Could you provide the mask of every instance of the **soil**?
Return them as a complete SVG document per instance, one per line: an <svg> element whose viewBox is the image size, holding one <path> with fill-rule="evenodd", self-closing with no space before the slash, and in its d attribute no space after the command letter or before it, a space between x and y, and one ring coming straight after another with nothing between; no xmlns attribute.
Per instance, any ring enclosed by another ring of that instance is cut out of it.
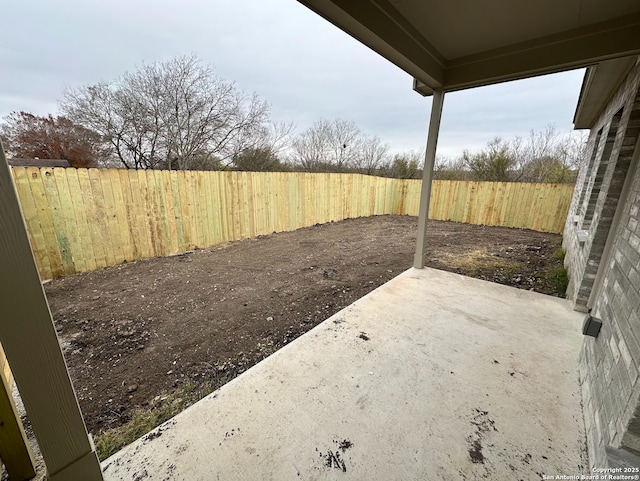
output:
<svg viewBox="0 0 640 481"><path fill-rule="evenodd" d="M418 220L411 216L382 216L343 221L231 243L169 257L149 259L51 281L45 287L57 329L89 431L98 434L127 422L137 408L155 408L171 393L185 386L214 390L346 306L412 266ZM478 226L449 222L429 221L427 265L544 293L557 294L553 274L563 265L560 256L553 254L560 248L561 236L525 230Z"/></svg>

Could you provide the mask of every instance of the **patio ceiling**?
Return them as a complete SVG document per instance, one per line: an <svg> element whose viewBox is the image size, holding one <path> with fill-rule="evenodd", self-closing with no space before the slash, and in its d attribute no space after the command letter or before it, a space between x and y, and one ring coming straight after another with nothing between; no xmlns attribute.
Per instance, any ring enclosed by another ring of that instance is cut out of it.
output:
<svg viewBox="0 0 640 481"><path fill-rule="evenodd" d="M489 0L482 2L466 0L372 0L365 1L340 0L298 0L303 4L380 54L414 77L414 89L424 95L430 95L436 88L445 92L593 65L601 61L640 54L640 2L636 0L542 0L535 2L504 0Z"/></svg>

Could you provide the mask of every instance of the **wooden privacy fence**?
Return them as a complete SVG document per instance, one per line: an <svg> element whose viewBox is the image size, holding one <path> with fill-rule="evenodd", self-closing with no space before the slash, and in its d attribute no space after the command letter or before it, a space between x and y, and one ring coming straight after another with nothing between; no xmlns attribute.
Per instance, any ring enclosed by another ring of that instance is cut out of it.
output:
<svg viewBox="0 0 640 481"><path fill-rule="evenodd" d="M418 215L420 180L389 179L355 174L333 174L218 172L14 167L12 171L39 270L42 278L52 278L96 269L142 258L168 255L236 240L350 218L383 214ZM436 181L433 186L430 218L478 224L509 226L559 233L563 227L574 186L558 184L497 183L456 181Z"/></svg>

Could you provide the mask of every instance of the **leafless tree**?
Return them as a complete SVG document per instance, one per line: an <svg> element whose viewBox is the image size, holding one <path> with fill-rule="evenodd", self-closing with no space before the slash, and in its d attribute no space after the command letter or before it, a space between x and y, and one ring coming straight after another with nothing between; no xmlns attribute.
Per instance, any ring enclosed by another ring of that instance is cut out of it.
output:
<svg viewBox="0 0 640 481"><path fill-rule="evenodd" d="M513 154L519 167L520 180L531 182L570 182L574 181L584 149L586 142L586 138L582 132L561 133L554 125L549 125L544 130L538 131L531 130L528 140L523 143L523 148Z"/></svg>
<svg viewBox="0 0 640 481"><path fill-rule="evenodd" d="M247 156L247 152L258 152L267 153L271 156L281 156L291 146L291 136L295 126L291 123L281 122L266 122L254 129L235 139L229 149L232 153L233 163L233 167L237 167L235 161L242 153L245 160L252 156ZM243 170L250 166L243 162ZM261 170L258 165L256 170Z"/></svg>
<svg viewBox="0 0 640 481"><path fill-rule="evenodd" d="M388 144L383 144L381 140L376 136L363 138L360 144L360 153L356 158L353 165L359 172L369 175L375 174L389 159L389 148Z"/></svg>
<svg viewBox="0 0 640 481"><path fill-rule="evenodd" d="M321 119L308 129L297 136L292 143L293 161L307 171L315 171L330 170L334 171L355 170L371 173L386 161L388 147L376 137L370 137L362 133L354 122L337 119L331 120Z"/></svg>
<svg viewBox="0 0 640 481"><path fill-rule="evenodd" d="M449 162L438 171L439 178L463 178L467 175L473 180L531 182L574 182L586 142L585 133L579 132L562 133L552 124L540 131L532 130L527 138L518 137L508 140L498 137L489 141L482 150L475 152L466 151L457 159Z"/></svg>
<svg viewBox="0 0 640 481"><path fill-rule="evenodd" d="M122 164L128 168L163 168L186 169L202 166L203 159L213 159L222 164L237 152L239 139L248 139L258 135L268 120L269 106L255 95L247 95L237 89L234 84L226 81L215 75L213 69L192 55L146 65L134 72L125 74L115 81L66 90L60 107L70 118L84 126L98 132L110 141Z"/></svg>
<svg viewBox="0 0 640 481"><path fill-rule="evenodd" d="M328 130L328 122L324 120L318 122L298 136L292 141L293 162L300 165L305 170L311 172L320 170L322 166L328 162L327 156Z"/></svg>

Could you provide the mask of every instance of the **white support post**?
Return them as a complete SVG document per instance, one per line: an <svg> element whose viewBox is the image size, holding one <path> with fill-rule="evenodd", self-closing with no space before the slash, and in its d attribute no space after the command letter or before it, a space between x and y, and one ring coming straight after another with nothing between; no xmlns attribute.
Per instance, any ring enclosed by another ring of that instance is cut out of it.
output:
<svg viewBox="0 0 640 481"><path fill-rule="evenodd" d="M103 481L99 462L89 438L61 350L45 295L36 266L17 195L1 143L0 146L0 339L44 459L49 481Z"/></svg>
<svg viewBox="0 0 640 481"><path fill-rule="evenodd" d="M416 251L414 259L414 268L422 268L425 266L425 253L427 222L429 209L431 189L436 150L444 97L444 92L440 89L434 90L431 111L423 173L419 211L418 227L416 247Z"/></svg>

